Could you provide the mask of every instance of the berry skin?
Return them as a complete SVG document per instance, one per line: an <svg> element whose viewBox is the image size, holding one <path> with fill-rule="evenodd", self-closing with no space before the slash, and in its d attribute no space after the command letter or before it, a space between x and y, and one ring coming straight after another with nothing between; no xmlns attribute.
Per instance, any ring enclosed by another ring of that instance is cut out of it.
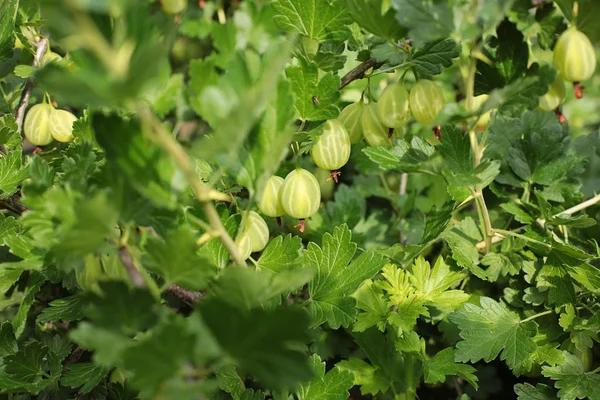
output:
<svg viewBox="0 0 600 400"><path fill-rule="evenodd" d="M326 201L332 199L335 186L334 180L332 178L330 172L319 168L317 168L314 174L319 183L320 188L321 192L321 198Z"/></svg>
<svg viewBox="0 0 600 400"><path fill-rule="evenodd" d="M590 40L585 34L573 27L571 27L561 34L554 49L553 56L553 64L563 79L572 82L580 82L589 79L594 73L596 66L596 57L593 45Z"/></svg>
<svg viewBox="0 0 600 400"><path fill-rule="evenodd" d="M556 109L563 103L565 99L566 91L565 85L563 81L559 76L550 87L547 93L540 97L538 109L545 111L552 111Z"/></svg>
<svg viewBox="0 0 600 400"><path fill-rule="evenodd" d="M252 252L262 251L267 245L269 238L269 230L267 224L259 214L253 211L248 212L243 214L241 229L250 237L252 245Z"/></svg>
<svg viewBox="0 0 600 400"><path fill-rule="evenodd" d="M28 141L37 146L43 146L49 144L53 139L49 128L51 115L55 108L49 104L43 103L41 104L37 104L30 108L24 120L23 129L25 137Z"/></svg>
<svg viewBox="0 0 600 400"><path fill-rule="evenodd" d="M253 245L252 240L247 232L243 231L239 232L235 239L235 244L239 251L242 259L245 260L249 258L251 254ZM230 260L234 258L230 256Z"/></svg>
<svg viewBox="0 0 600 400"><path fill-rule="evenodd" d="M284 183L284 179L278 176L271 176L266 184L261 198L258 202L258 206L261 213L270 217L279 217L285 214L285 211L281 203L280 196L280 190Z"/></svg>
<svg viewBox="0 0 600 400"><path fill-rule="evenodd" d="M77 120L76 116L69 112L64 110L55 110L51 114L49 122L49 127L50 133L54 139L60 142L67 142L71 141L74 137L72 133L73 129L73 123Z"/></svg>
<svg viewBox="0 0 600 400"><path fill-rule="evenodd" d="M363 136L362 133L361 117L365 106L363 102L360 101L355 103L351 104L344 108L338 117L339 121L343 124L350 137L351 143L356 143L360 142Z"/></svg>
<svg viewBox="0 0 600 400"><path fill-rule="evenodd" d="M317 139L316 144L312 147L311 152L312 159L319 168L332 171L337 170L344 166L350 158L351 146L350 138L345 128L338 119L325 121L323 133Z"/></svg>
<svg viewBox="0 0 600 400"><path fill-rule="evenodd" d="M187 6L187 0L161 0L161 4L164 12L171 15L178 14L184 10Z"/></svg>
<svg viewBox="0 0 600 400"><path fill-rule="evenodd" d="M363 135L366 141L369 146L391 146L391 142L388 136L389 130L380 121L378 115L378 103L373 102L365 106L362 117L362 121Z"/></svg>
<svg viewBox="0 0 600 400"><path fill-rule="evenodd" d="M445 102L441 88L431 80L422 79L415 83L415 84L411 90L409 98L411 113L420 124L426 126L435 120L444 106Z"/></svg>
<svg viewBox="0 0 600 400"><path fill-rule="evenodd" d="M321 201L321 195L319 183L313 174L306 170L301 168L297 168L288 174L280 191L281 201L286 214L294 218L302 219L309 218L317 212Z"/></svg>
<svg viewBox="0 0 600 400"><path fill-rule="evenodd" d="M380 122L389 128L397 128L403 125L410 117L409 100L409 94L401 84L397 83L394 83L387 86L382 93L378 103L378 112Z"/></svg>

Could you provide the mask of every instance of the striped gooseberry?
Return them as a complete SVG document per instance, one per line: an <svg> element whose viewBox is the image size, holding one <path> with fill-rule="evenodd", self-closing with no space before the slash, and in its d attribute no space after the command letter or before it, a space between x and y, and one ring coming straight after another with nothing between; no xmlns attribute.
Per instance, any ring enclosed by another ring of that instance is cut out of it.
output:
<svg viewBox="0 0 600 400"><path fill-rule="evenodd" d="M24 120L23 129L25 137L28 141L37 146L43 146L49 144L53 139L49 129L50 123L50 117L54 110L54 106L44 103L38 104L31 107Z"/></svg>
<svg viewBox="0 0 600 400"><path fill-rule="evenodd" d="M245 260L249 258L252 252L252 240L247 232L241 229L239 231L236 237L234 242L240 254L241 259ZM230 256L230 259L233 259L233 256Z"/></svg>
<svg viewBox="0 0 600 400"><path fill-rule="evenodd" d="M444 106L445 102L441 88L434 82L430 80L422 79L415 83L410 92L409 99L411 113L419 123L425 126L428 125L435 120Z"/></svg>
<svg viewBox="0 0 600 400"><path fill-rule="evenodd" d="M323 128L323 132L317 139L311 150L311 156L316 165L320 168L327 170L334 171L339 169L345 165L348 161L350 156L351 146L350 138L342 123L336 119L325 121Z"/></svg>
<svg viewBox="0 0 600 400"><path fill-rule="evenodd" d="M553 54L553 64L563 79L572 82L579 82L589 79L594 73L596 66L596 57L593 45L590 40L585 34L574 27L571 27L562 33L557 42Z"/></svg>
<svg viewBox="0 0 600 400"><path fill-rule="evenodd" d="M252 252L262 251L267 245L269 238L269 230L267 225L263 218L259 214L254 211L250 211L243 214L242 224L240 228L250 237L252 246Z"/></svg>
<svg viewBox="0 0 600 400"><path fill-rule="evenodd" d="M544 95L540 97L539 102L538 109L545 111L551 111L555 110L564 102L566 94L566 90L565 85L563 79L559 75L549 89Z"/></svg>
<svg viewBox="0 0 600 400"><path fill-rule="evenodd" d="M378 103L372 102L365 106L361 120L362 120L363 135L366 141L369 146L390 146L391 142L388 137L389 130L380 122L378 114Z"/></svg>
<svg viewBox="0 0 600 400"><path fill-rule="evenodd" d="M266 184L261 197L258 202L258 207L261 213L270 217L279 217L285 214L285 211L281 203L280 194L280 190L284 183L284 179L275 175L270 177Z"/></svg>
<svg viewBox="0 0 600 400"><path fill-rule="evenodd" d="M49 123L49 127L50 133L54 139L60 142L69 142L74 138L73 133L73 124L77 119L77 117L71 113L65 110L58 110L54 109L50 116Z"/></svg>
<svg viewBox="0 0 600 400"><path fill-rule="evenodd" d="M315 172L314 174L319 184L321 193L321 198L324 200L329 200L333 197L333 193L335 188L335 184L329 171L324 170L320 168L316 168Z"/></svg>
<svg viewBox="0 0 600 400"><path fill-rule="evenodd" d="M361 118L365 106L362 100L360 101L349 105L344 108L338 117L339 121L344 125L352 143L357 143L361 141L362 137L362 131Z"/></svg>
<svg viewBox="0 0 600 400"><path fill-rule="evenodd" d="M405 88L399 83L392 83L383 90L378 102L378 113L380 122L389 128L398 128L408 120L410 116L409 103L409 94Z"/></svg>
<svg viewBox="0 0 600 400"><path fill-rule="evenodd" d="M309 218L317 212L321 201L321 195L319 183L313 174L306 170L301 168L296 168L288 174L281 189L280 195L282 204L286 214L294 218L302 219Z"/></svg>
<svg viewBox="0 0 600 400"><path fill-rule="evenodd" d="M161 0L161 5L165 13L173 15L174 14L178 14L184 10L187 6L187 0Z"/></svg>

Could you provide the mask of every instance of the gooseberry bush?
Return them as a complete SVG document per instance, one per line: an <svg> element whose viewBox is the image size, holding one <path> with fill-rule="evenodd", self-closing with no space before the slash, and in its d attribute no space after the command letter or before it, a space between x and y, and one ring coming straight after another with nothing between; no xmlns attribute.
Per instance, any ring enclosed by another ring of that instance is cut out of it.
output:
<svg viewBox="0 0 600 400"><path fill-rule="evenodd" d="M0 7L0 394L1 399L332 400L357 399L564 399L600 399L600 195L600 74L596 73L600 25L600 1L582 0L2 0Z"/></svg>

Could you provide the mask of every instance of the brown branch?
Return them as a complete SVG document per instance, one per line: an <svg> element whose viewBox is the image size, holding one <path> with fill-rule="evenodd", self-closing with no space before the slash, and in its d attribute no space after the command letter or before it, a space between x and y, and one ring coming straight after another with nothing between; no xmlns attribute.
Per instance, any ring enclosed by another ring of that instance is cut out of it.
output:
<svg viewBox="0 0 600 400"><path fill-rule="evenodd" d="M133 259L126 246L120 246L118 253L119 257L124 266L129 276L135 287L145 287L146 285L144 278L133 262Z"/></svg>
<svg viewBox="0 0 600 400"><path fill-rule="evenodd" d="M70 354L63 364L63 366L62 370L63 374L67 371L69 366L77 362L83 354L85 350L79 347L76 347Z"/></svg>
<svg viewBox="0 0 600 400"><path fill-rule="evenodd" d="M340 90L355 80L362 79L364 78L364 74L371 68L378 68L383 63L378 63L375 59L371 58L354 68L341 78L341 83Z"/></svg>
<svg viewBox="0 0 600 400"><path fill-rule="evenodd" d="M22 130L22 127L26 109L28 105L30 94L33 87L33 81L30 77L25 84L24 90L23 90L17 110L16 117L16 121L19 134ZM40 38L36 44L37 48L32 65L36 68L38 67L43 56L46 51L48 44L48 40L45 38Z"/></svg>
<svg viewBox="0 0 600 400"><path fill-rule="evenodd" d="M184 288L178 285L172 284L166 289L166 293L178 298L179 299L190 306L193 306L195 302L202 299L204 296L204 292L192 291Z"/></svg>

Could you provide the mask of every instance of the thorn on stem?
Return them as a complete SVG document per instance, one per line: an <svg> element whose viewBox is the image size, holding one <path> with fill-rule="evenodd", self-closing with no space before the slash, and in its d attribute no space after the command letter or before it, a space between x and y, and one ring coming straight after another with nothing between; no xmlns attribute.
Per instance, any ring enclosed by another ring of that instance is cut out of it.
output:
<svg viewBox="0 0 600 400"><path fill-rule="evenodd" d="M341 172L339 171L332 171L329 175L329 176L326 180L327 182L331 180L332 179L336 182L334 183L339 183L338 178L341 174Z"/></svg>
<svg viewBox="0 0 600 400"><path fill-rule="evenodd" d="M304 219L300 219L298 224L293 227L294 228L298 228L301 233L304 233L305 227L305 221Z"/></svg>

